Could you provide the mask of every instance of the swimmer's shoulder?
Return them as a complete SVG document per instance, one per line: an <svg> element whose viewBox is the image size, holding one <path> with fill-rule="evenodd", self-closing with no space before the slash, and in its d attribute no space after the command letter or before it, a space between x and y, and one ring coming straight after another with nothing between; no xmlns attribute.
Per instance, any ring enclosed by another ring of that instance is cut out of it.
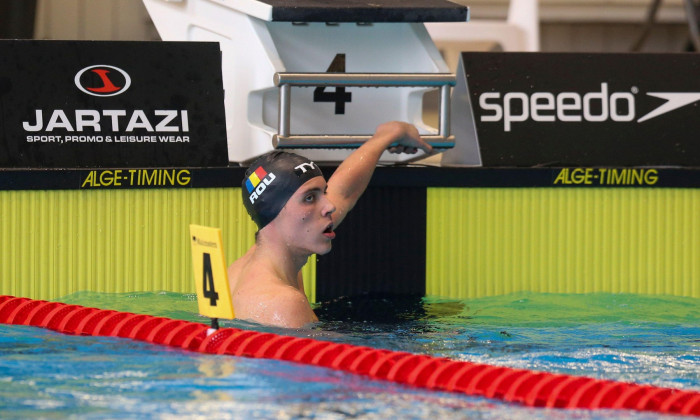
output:
<svg viewBox="0 0 700 420"><path fill-rule="evenodd" d="M318 321L310 306L306 296L297 289L287 285L277 285L261 289L253 290L243 299L237 299L238 306L236 313L238 317L263 324L287 328L300 328Z"/></svg>
<svg viewBox="0 0 700 420"><path fill-rule="evenodd" d="M233 305L237 318L253 321L263 324L289 328L299 328L318 321L310 306L302 287L296 288L286 284L268 267L263 264L255 264L253 260L254 246L244 255L229 266L228 273L232 296Z"/></svg>

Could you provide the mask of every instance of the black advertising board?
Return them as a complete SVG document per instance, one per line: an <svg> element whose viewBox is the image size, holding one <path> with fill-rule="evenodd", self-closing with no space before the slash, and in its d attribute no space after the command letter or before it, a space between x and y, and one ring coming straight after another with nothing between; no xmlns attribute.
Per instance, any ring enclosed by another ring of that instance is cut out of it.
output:
<svg viewBox="0 0 700 420"><path fill-rule="evenodd" d="M457 76L466 79L473 114L463 118L474 118L482 163L486 167L586 166L655 166L700 167L700 54L592 54L570 53L462 53L464 73Z"/></svg>
<svg viewBox="0 0 700 420"><path fill-rule="evenodd" d="M217 43L183 42L31 41L0 41L0 168L64 168L190 167L223 166L228 164L220 50Z"/></svg>

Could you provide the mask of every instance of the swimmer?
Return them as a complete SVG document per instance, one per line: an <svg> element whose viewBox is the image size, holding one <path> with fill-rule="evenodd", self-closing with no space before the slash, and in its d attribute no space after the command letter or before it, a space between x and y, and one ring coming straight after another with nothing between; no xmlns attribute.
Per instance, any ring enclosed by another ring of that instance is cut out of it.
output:
<svg viewBox="0 0 700 420"><path fill-rule="evenodd" d="M372 137L349 156L336 170L327 183L319 167L310 160L292 153L273 151L258 158L247 170L242 185L243 200L249 214L258 227L255 244L227 269L236 317L263 324L289 328L298 328L318 321L305 295L301 270L311 254L323 255L329 252L337 228L365 190L381 155L387 149L393 153L416 153L419 149L431 153L432 147L422 140L414 125L401 122L388 122L379 126Z"/></svg>

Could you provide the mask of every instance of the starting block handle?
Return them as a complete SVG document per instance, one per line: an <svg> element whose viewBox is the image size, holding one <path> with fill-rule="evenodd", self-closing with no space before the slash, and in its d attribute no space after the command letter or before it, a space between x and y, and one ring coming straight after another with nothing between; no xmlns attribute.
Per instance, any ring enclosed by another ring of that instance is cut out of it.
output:
<svg viewBox="0 0 700 420"><path fill-rule="evenodd" d="M274 84L280 88L279 100L278 133L273 136L273 147L278 148L357 148L369 139L371 135L290 135L291 107L291 86L312 87L323 86L336 87L340 86L349 87L440 87L439 114L439 135L421 136L425 141L436 149L445 149L454 147L454 136L450 136L450 90L456 83L456 75L443 73L279 73L274 74Z"/></svg>
<svg viewBox="0 0 700 420"><path fill-rule="evenodd" d="M456 82L455 74L443 73L324 73L279 73L274 74L274 82L276 86L288 85L293 86L318 86L385 87L432 87L445 85L454 86Z"/></svg>
<svg viewBox="0 0 700 420"><path fill-rule="evenodd" d="M273 135L273 146L280 149L289 148L293 149L314 148L320 149L324 148L343 149L348 149L357 148L372 137L369 135L299 135L283 137L278 135ZM450 136L444 137L440 135L422 135L421 138L435 149L440 150L454 147L454 136ZM393 143L390 147L398 145Z"/></svg>

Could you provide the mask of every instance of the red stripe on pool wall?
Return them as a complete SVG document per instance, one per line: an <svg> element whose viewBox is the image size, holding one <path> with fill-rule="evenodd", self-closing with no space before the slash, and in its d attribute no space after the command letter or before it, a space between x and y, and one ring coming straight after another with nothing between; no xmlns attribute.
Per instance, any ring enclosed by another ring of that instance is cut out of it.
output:
<svg viewBox="0 0 700 420"><path fill-rule="evenodd" d="M700 392L675 389L526 370L457 361L441 358L328 342L307 338L297 338L224 327L207 336L207 325L173 319L90 308L54 302L37 301L9 296L0 296L0 323L39 326L67 334L86 335L111 335L212 354L223 354L282 360L331 368L382 380L391 381L424 388L488 397L535 407L554 407L584 409L625 409L700 416ZM102 325L99 329L87 318L104 320L115 325ZM26 316L30 309L33 314L42 312L43 316Z"/></svg>

